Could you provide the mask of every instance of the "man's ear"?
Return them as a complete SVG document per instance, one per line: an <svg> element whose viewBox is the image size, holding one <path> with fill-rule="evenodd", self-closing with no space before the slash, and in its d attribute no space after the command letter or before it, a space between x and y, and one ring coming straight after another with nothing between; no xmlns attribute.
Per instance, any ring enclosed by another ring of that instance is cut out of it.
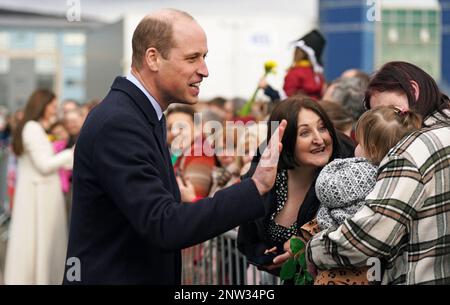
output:
<svg viewBox="0 0 450 305"><path fill-rule="evenodd" d="M419 96L420 90L419 86L417 82L413 80L411 80L410 83L413 89L413 93L416 101L417 101Z"/></svg>
<svg viewBox="0 0 450 305"><path fill-rule="evenodd" d="M155 48L151 47L152 48L148 48L145 53L145 62L149 69L154 72L158 71L159 67L159 53Z"/></svg>

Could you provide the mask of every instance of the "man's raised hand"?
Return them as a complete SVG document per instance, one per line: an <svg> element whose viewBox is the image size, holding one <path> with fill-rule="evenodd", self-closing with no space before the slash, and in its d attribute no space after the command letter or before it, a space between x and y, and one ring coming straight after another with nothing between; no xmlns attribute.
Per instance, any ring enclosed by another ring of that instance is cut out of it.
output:
<svg viewBox="0 0 450 305"><path fill-rule="evenodd" d="M277 167L280 153L282 149L282 140L287 124L287 120L282 120L276 131L273 134L267 146L262 155L259 163L252 178L255 183L260 195L262 195L270 191L274 185L276 177L277 171Z"/></svg>

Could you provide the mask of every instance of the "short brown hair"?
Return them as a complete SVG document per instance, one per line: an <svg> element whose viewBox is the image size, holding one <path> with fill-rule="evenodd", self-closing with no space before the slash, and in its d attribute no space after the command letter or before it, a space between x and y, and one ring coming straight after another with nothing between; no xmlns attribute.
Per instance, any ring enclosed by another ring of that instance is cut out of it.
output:
<svg viewBox="0 0 450 305"><path fill-rule="evenodd" d="M177 105L168 109L166 114L166 118L175 113L182 113L186 114L190 117L191 117L194 122L195 109L191 106L185 105Z"/></svg>
<svg viewBox="0 0 450 305"><path fill-rule="evenodd" d="M356 138L363 147L368 159L374 163L379 164L389 151L393 147L404 137L410 133L421 128L422 122L421 116L414 112L410 111L403 111L394 106L378 106L366 112L361 116L356 125Z"/></svg>
<svg viewBox="0 0 450 305"><path fill-rule="evenodd" d="M173 9L167 9L162 11L163 13L157 16L157 14L145 17L140 22L133 33L132 42L132 67L141 68L143 59L146 51L148 48L153 47L158 50L158 51L164 59L168 58L170 50L175 46L175 42L173 38L173 23L176 17L185 17L194 20L192 16L185 12Z"/></svg>

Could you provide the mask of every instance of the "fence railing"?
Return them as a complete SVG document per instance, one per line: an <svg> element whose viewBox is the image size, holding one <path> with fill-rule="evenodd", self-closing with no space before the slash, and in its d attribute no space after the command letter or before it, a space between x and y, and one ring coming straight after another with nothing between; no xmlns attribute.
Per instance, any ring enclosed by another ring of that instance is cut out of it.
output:
<svg viewBox="0 0 450 305"><path fill-rule="evenodd" d="M182 259L183 263L182 278L182 284L189 285L261 285L279 285L280 281L278 277L272 275L266 272L258 270L256 267L248 263L247 259L237 250L237 230L231 230L219 236L200 244L182 250Z"/></svg>

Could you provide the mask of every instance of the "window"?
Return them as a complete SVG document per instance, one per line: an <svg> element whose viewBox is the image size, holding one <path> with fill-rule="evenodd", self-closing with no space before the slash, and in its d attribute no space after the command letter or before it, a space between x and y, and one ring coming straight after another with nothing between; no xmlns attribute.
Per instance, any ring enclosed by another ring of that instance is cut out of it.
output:
<svg viewBox="0 0 450 305"><path fill-rule="evenodd" d="M63 41L66 46L84 46L86 41L86 37L85 34L81 33L65 33L63 37Z"/></svg>
<svg viewBox="0 0 450 305"><path fill-rule="evenodd" d="M35 45L35 49L41 51L48 51L48 50L52 51L56 49L57 47L57 39L55 34L49 33L40 33L36 35Z"/></svg>

